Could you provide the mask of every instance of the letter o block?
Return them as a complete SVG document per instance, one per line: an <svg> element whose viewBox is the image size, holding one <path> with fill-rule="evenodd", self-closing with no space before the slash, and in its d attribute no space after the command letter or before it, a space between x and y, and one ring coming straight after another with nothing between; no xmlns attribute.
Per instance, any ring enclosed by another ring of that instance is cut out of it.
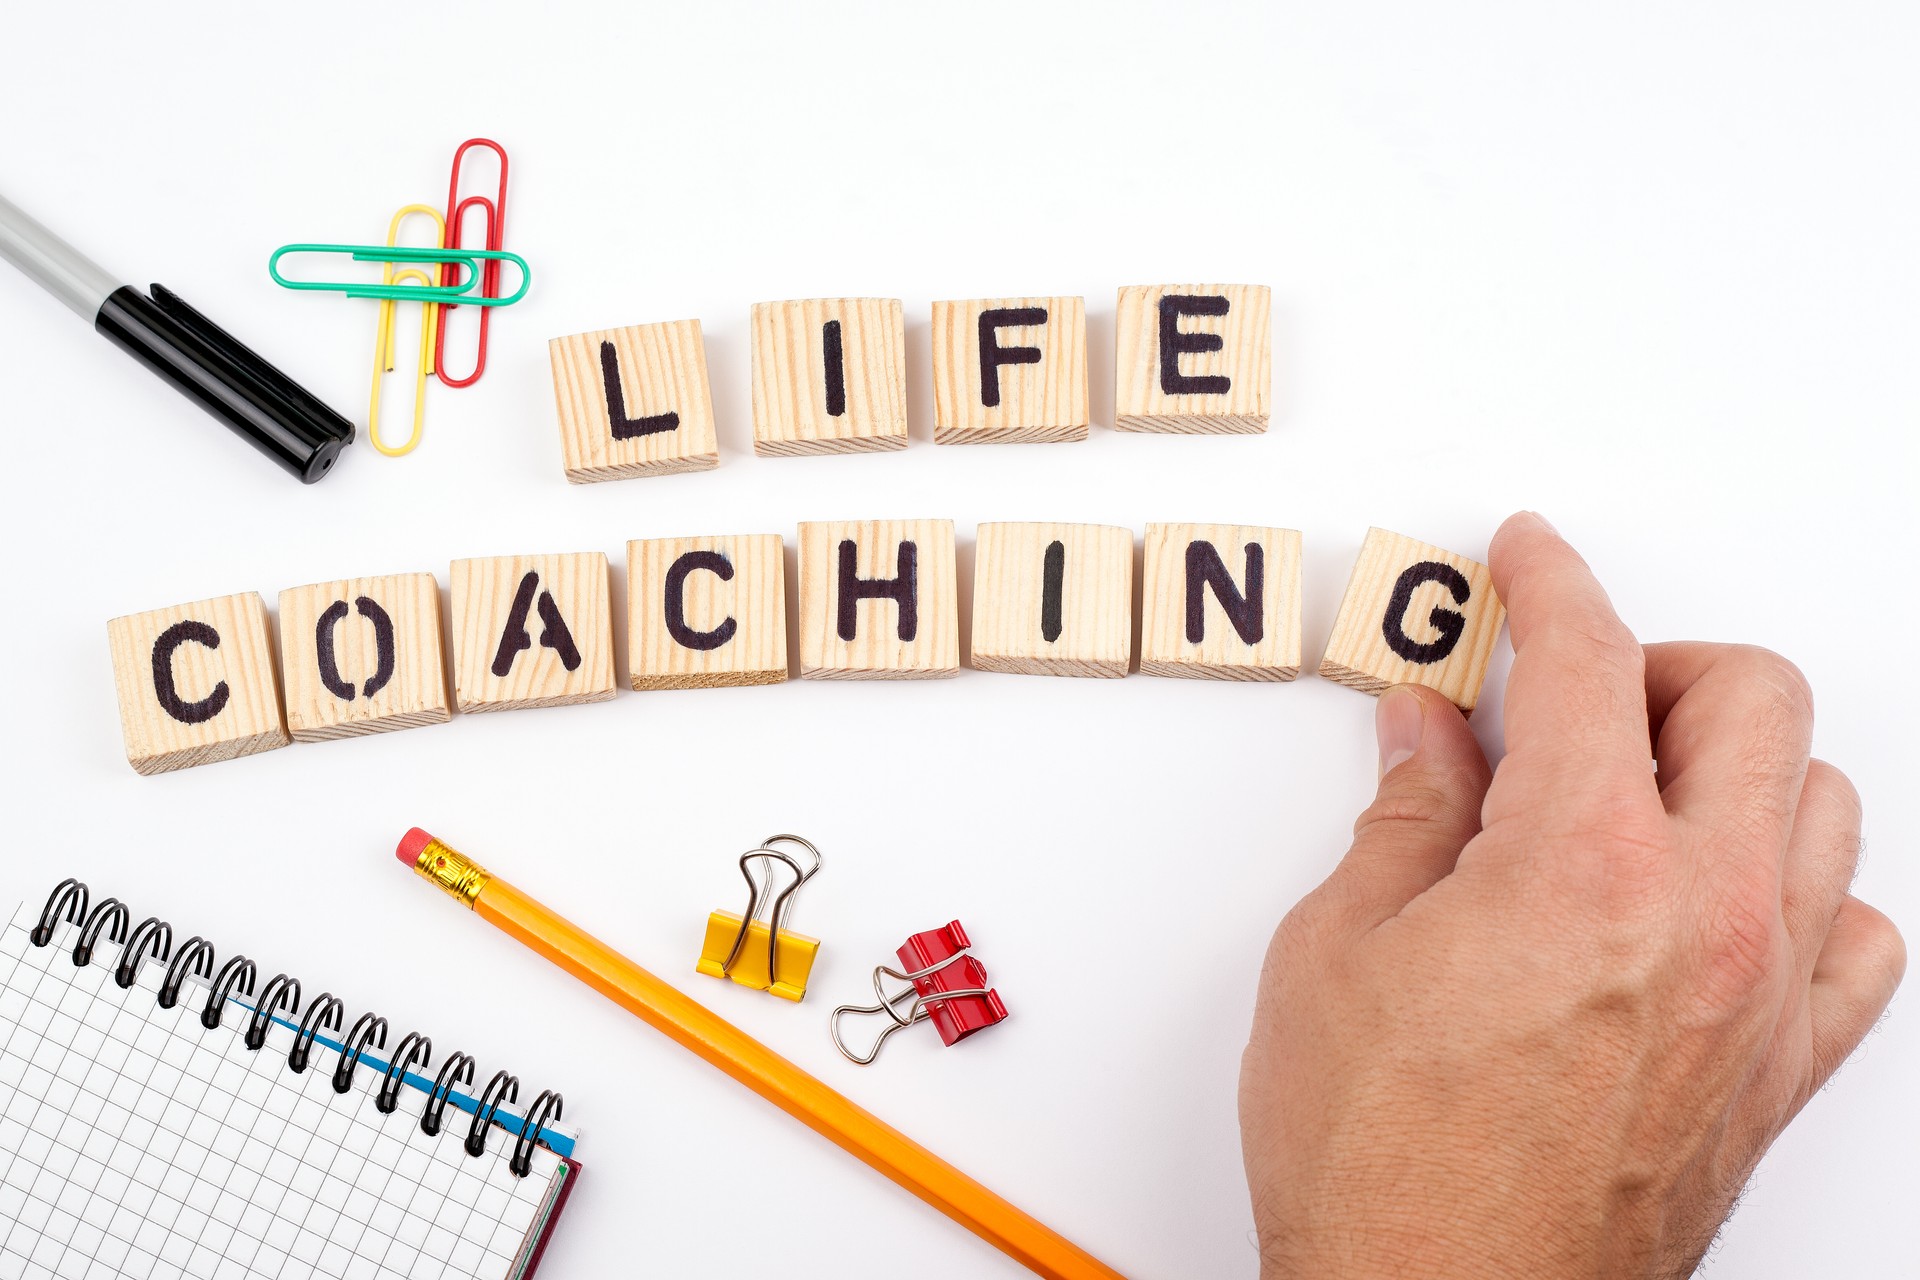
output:
<svg viewBox="0 0 1920 1280"><path fill-rule="evenodd" d="M295 742L314 742L448 722L450 715L447 672L442 641L439 585L429 572L334 581L280 591L278 608L288 727Z"/></svg>
<svg viewBox="0 0 1920 1280"><path fill-rule="evenodd" d="M788 673L784 545L780 535L756 535L638 540L628 542L629 672L633 690L653 690L760 685L785 681Z"/></svg>
<svg viewBox="0 0 1920 1280"><path fill-rule="evenodd" d="M230 759L288 745L264 602L257 593L245 593L117 618L107 624L127 758L136 772L146 775Z"/></svg>
<svg viewBox="0 0 1920 1280"><path fill-rule="evenodd" d="M1290 681L1297 677L1301 662L1301 534L1296 530L1216 524L1149 524L1145 532L1141 672L1148 675L1247 681Z"/></svg>
<svg viewBox="0 0 1920 1280"><path fill-rule="evenodd" d="M1254 434L1266 432L1271 412L1271 289L1255 285L1157 285L1120 288L1116 314L1116 428L1121 431L1190 434Z"/></svg>
<svg viewBox="0 0 1920 1280"><path fill-rule="evenodd" d="M1506 611L1494 592L1489 570L1479 562L1376 527L1366 535L1319 670L1322 676L1376 696L1396 684L1419 684L1434 688L1468 714L1475 706Z"/></svg>
<svg viewBox="0 0 1920 1280"><path fill-rule="evenodd" d="M891 680L946 678L959 674L958 618L954 526L949 520L880 521L810 522L799 525L801 675L807 679Z"/></svg>

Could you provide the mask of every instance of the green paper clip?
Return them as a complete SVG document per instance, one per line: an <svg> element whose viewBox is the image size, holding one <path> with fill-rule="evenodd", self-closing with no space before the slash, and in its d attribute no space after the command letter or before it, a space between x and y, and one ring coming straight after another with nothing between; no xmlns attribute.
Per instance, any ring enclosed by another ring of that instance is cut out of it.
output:
<svg viewBox="0 0 1920 1280"><path fill-rule="evenodd" d="M524 258L503 250L377 245L301 243L284 245L274 251L269 260L269 274L278 285L294 290L343 292L347 297L478 306L506 306L523 298L530 285L530 270ZM464 279L453 284L437 285L303 281L287 279L278 268L281 258L292 253L349 254L354 261L397 263L450 264L464 271ZM490 297L471 292L482 279L480 261L492 259L512 262L522 274L519 288L508 296Z"/></svg>

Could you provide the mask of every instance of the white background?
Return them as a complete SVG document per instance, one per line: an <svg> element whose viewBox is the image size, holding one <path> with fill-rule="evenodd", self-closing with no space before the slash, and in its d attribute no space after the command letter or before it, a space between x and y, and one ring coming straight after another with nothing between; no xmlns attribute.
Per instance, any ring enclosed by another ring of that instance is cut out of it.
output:
<svg viewBox="0 0 1920 1280"><path fill-rule="evenodd" d="M480 132L513 154L507 243L535 265L532 297L497 317L491 370L472 390L432 389L426 445L401 462L359 445L323 484L302 490L11 272L0 270L0 384L4 389L6 899L37 898L64 873L393 1018L565 1094L588 1170L547 1263L551 1275L1014 1275L998 1254L407 876L390 854L405 827L425 824L653 967L1133 1276L1252 1276L1256 1269L1235 1124L1235 1079L1258 963L1272 924L1330 868L1373 785L1372 701L1318 678L1280 687L963 675L950 683L627 694L603 705L482 717L142 779L124 764L103 624L111 616L227 593L446 566L456 556L622 549L632 536L781 531L804 519L940 515L958 522L964 609L976 521L1246 521L1304 530L1308 662L1316 660L1360 536L1376 523L1476 556L1510 509L1540 508L1585 550L1642 636L1755 640L1800 661L1820 694L1816 751L1850 771L1868 802L1868 854L1856 889L1920 937L1911 644L1916 318L1915 13L1894 4L1136 6L1060 11L1029 4L858 8L641 6L21 6L0 99L2 189L124 278L173 287L362 421L374 304L274 289L264 260L282 241L379 239L399 204L443 201L453 146ZM1766 1161L1708 1271L1745 1277L1911 1275L1920 1039L1910 996ZM914 446L901 455L765 461L750 454L747 314L754 301L840 294L905 300ZM1123 437L1111 432L1113 293L1120 284L1219 279L1274 287L1275 426L1260 438ZM544 341L585 329L687 317L704 321L723 460L717 472L574 488L563 483ZM1095 429L1084 445L933 447L926 319L933 298L1085 294ZM837 1059L823 1024L907 932L964 920L1013 1018L951 1051L921 1028L864 1071ZM783 829L813 836L828 855L794 922L826 943L799 1008L692 973L705 914L742 896L732 856ZM1476 730L1497 750L1502 657Z"/></svg>

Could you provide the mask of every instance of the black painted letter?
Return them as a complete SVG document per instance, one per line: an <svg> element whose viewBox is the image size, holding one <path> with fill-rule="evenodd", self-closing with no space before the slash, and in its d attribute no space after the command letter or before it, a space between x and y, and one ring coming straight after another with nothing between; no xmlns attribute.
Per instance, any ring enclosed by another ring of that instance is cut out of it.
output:
<svg viewBox="0 0 1920 1280"><path fill-rule="evenodd" d="M1407 634L1404 626L1405 616L1411 605L1414 590L1423 583L1436 582L1447 588L1456 604L1466 604L1471 594L1469 582L1461 572L1447 564L1429 561L1416 564L1405 570L1396 581L1382 625L1384 637L1390 649L1402 659L1419 664L1440 662L1453 652L1465 629L1465 616L1457 611L1436 605L1426 621L1439 633L1439 638L1430 642L1416 642Z"/></svg>
<svg viewBox="0 0 1920 1280"><path fill-rule="evenodd" d="M617 352L613 342L604 341L599 345L606 404L613 438L619 441L675 430L680 422L679 414L673 411L634 419L628 419L621 386Z"/></svg>
<svg viewBox="0 0 1920 1280"><path fill-rule="evenodd" d="M1062 631L1062 612L1065 566L1065 546L1060 540L1054 540L1046 548L1043 564L1043 584L1041 618L1042 638L1049 643L1056 642Z"/></svg>
<svg viewBox="0 0 1920 1280"><path fill-rule="evenodd" d="M1226 394L1231 388L1231 379L1220 375L1188 376L1180 371L1179 360L1182 353L1203 353L1221 350L1225 341L1219 334L1182 332L1177 326L1181 315L1225 316L1230 308L1230 299L1219 295L1165 295L1159 301L1159 341L1161 390L1165 394Z"/></svg>
<svg viewBox="0 0 1920 1280"><path fill-rule="evenodd" d="M721 553L708 550L694 550L681 555L668 568L664 582L664 616L668 633L677 644L693 650L708 651L721 647L733 638L737 630L737 621L730 615L712 630L702 631L687 626L684 609L685 581L691 573L701 570L712 572L724 582L734 578L734 569L729 559Z"/></svg>
<svg viewBox="0 0 1920 1280"><path fill-rule="evenodd" d="M825 408L829 416L837 417L846 415L846 398L841 321L829 320L823 324L822 334L825 387Z"/></svg>
<svg viewBox="0 0 1920 1280"><path fill-rule="evenodd" d="M219 634L211 625L188 619L168 627L156 638L151 655L152 676L157 700L170 717L185 724L202 724L220 713L230 699L230 689L226 681L219 681L207 697L194 702L187 702L181 698L173 678L172 659L175 650L185 643L195 643L217 650L221 642Z"/></svg>
<svg viewBox="0 0 1920 1280"><path fill-rule="evenodd" d="M1189 643L1198 644L1204 639L1205 615L1203 589L1210 587L1240 639L1248 645L1258 644L1264 636L1264 551L1259 543L1248 542L1244 548L1246 585L1244 593L1237 588L1219 552L1209 541L1195 540L1190 543L1186 553L1186 638Z"/></svg>
<svg viewBox="0 0 1920 1280"><path fill-rule="evenodd" d="M1039 363L1043 357L1040 348L1022 346L1002 347L997 344L996 329L1003 327L1025 327L1045 324L1048 319L1047 309L1039 307L986 309L978 317L978 340L980 364L981 400L984 407L997 407L1001 402L998 368L1002 365Z"/></svg>
<svg viewBox="0 0 1920 1280"><path fill-rule="evenodd" d="M538 588L537 610L543 627L538 644L556 651L565 670L571 672L581 666L582 658L571 634L550 593L539 587L539 573L530 571L522 578L511 606L491 668L492 675L503 678L509 674L519 653L532 647L533 642L526 628L529 613L535 603L535 593Z"/></svg>
<svg viewBox="0 0 1920 1280"><path fill-rule="evenodd" d="M349 616L349 606L345 600L335 600L318 618L315 637L318 673L323 686L337 697L350 702L355 696L355 686L339 671L335 641L337 626ZM368 597L360 596L355 598L354 607L375 627L376 669L361 691L362 696L370 698L392 680L396 664L396 651L394 629L391 618L379 604Z"/></svg>
<svg viewBox="0 0 1920 1280"><path fill-rule="evenodd" d="M847 538L838 545L837 633L842 641L854 641L857 633L858 601L869 598L891 598L898 604L897 636L901 642L912 642L917 634L917 543L902 540L898 545L896 578L861 579L857 575L857 545Z"/></svg>

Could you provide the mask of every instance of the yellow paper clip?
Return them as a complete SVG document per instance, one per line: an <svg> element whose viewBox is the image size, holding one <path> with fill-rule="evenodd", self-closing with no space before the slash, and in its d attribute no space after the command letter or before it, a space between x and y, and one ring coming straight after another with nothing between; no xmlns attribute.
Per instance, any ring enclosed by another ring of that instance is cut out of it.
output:
<svg viewBox="0 0 1920 1280"><path fill-rule="evenodd" d="M379 415L384 374L394 370L393 335L396 300L383 298L379 303L375 357L369 404L369 439L377 451L388 457L404 456L419 445L423 432L426 382L433 369L440 304L432 301L423 302L420 355L416 375L411 434L402 446L389 446L380 438ZM400 227L407 217L418 214L430 218L435 225L437 244L444 233L444 223L439 211L427 205L413 204L401 208L391 219L386 244L396 246ZM410 280L430 289L435 282L426 272L415 267L397 271L391 261L383 267L382 285L396 285Z"/></svg>
<svg viewBox="0 0 1920 1280"><path fill-rule="evenodd" d="M734 982L796 1002L802 1000L820 940L785 930L785 921L799 888L817 873L821 864L820 851L806 839L792 835L775 835L741 856L738 864L751 889L745 915L718 909L710 914L697 971L710 976L731 978ZM784 844L799 846L812 856L812 866L804 871L793 857L774 846ZM794 877L778 894L774 893L776 865L784 865ZM764 883L755 877L755 863L764 864Z"/></svg>

